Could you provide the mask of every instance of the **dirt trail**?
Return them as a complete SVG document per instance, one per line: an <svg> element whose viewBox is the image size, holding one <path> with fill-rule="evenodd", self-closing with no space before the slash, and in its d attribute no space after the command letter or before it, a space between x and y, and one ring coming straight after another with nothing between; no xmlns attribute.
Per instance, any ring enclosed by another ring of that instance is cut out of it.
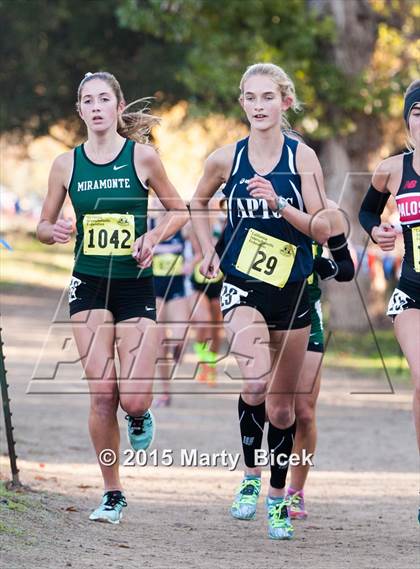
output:
<svg viewBox="0 0 420 569"><path fill-rule="evenodd" d="M415 519L419 484L414 431L411 419L411 395L407 387L395 385L396 394L354 394L350 392L387 391L387 382L348 377L334 373L325 373L319 404L319 443L315 467L311 472L306 494L310 516L307 521L295 523L296 537L292 542L273 542L267 539L262 499L255 522L232 521L228 513L233 491L241 476L240 468L233 473L226 467L182 467L180 463L182 448L207 453L240 452L236 412L236 397L225 384L213 394L205 394L203 386L193 385L190 395L176 395L172 408L156 410L158 431L155 443L159 458L163 449L170 449L174 458L174 466L124 467L122 476L129 504L120 527L88 522L88 515L101 496L101 480L88 437L87 424L88 398L86 394L63 393L74 368L64 369L61 394L25 393L61 293L50 289L32 287L15 292L7 287L2 300L3 332L21 479L34 491L23 495L21 511L8 509L0 500L0 516L7 531L2 534L2 562L10 569L73 567L79 569L104 566L125 569L144 567L158 568L271 567L275 566L329 569L356 567L360 569L408 569L417 565L419 529ZM43 360L48 370L59 357L60 331L48 344ZM8 465L2 438L1 473L8 478ZM123 448L127 447L122 413L120 419ZM267 471L264 476L264 488L268 482Z"/></svg>

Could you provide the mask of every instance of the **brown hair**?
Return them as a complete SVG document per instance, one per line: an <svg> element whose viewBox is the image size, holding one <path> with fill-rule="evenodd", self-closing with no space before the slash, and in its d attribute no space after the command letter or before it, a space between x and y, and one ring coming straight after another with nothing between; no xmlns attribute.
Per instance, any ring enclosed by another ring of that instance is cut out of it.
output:
<svg viewBox="0 0 420 569"><path fill-rule="evenodd" d="M252 76L261 75L269 77L279 88L282 99L283 101L286 97L290 97L292 101L291 108L296 112L301 110L301 104L298 99L295 91L295 87L293 82L286 72L280 67L272 63L257 63L248 67L242 77L239 86L241 93L243 96L245 82ZM290 129L290 125L283 112L281 128Z"/></svg>
<svg viewBox="0 0 420 569"><path fill-rule="evenodd" d="M160 123L160 118L148 113L150 106L150 98L143 98L134 101L125 107L123 111L118 117L118 123L117 132L122 136L133 140L140 143L147 143L150 132L152 127ZM79 85L77 92L77 100L76 107L79 112L83 88L86 83L94 79L99 79L107 83L117 98L117 106L121 101L125 101L121 87L115 76L108 72L102 71L92 73L87 73ZM131 107L139 103L143 103L143 107L139 111L126 112Z"/></svg>

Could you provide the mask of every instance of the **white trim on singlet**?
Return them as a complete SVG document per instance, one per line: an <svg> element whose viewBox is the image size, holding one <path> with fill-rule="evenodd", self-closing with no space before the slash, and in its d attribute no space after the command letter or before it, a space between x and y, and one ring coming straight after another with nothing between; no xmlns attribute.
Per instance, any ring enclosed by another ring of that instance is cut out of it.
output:
<svg viewBox="0 0 420 569"><path fill-rule="evenodd" d="M233 228L232 213L232 202L233 194L237 186L237 184L235 184L235 185L233 188L228 200L228 205L229 219L230 223L232 226Z"/></svg>
<svg viewBox="0 0 420 569"><path fill-rule="evenodd" d="M72 183L75 171L76 161L76 148L74 148L73 151L73 159L72 166L68 183L66 188L67 192L69 192L71 184Z"/></svg>
<svg viewBox="0 0 420 569"><path fill-rule="evenodd" d="M288 158L289 168L292 174L296 174L296 171L294 165L294 157L293 152L289 146L287 145L286 145L288 152Z"/></svg>
<svg viewBox="0 0 420 569"><path fill-rule="evenodd" d="M420 192L408 192L404 194L398 194L395 196L395 200L398 201L399 199L403 199L409 197L420 197Z"/></svg>
<svg viewBox="0 0 420 569"><path fill-rule="evenodd" d="M300 211L304 211L304 206L302 198L299 192L293 182L289 179L289 181L295 193L299 206Z"/></svg>
<svg viewBox="0 0 420 569"><path fill-rule="evenodd" d="M243 152L245 148L245 146L243 146L241 150L239 152L237 156L234 169L232 172L231 176L234 176L237 172L239 168L240 162L242 155Z"/></svg>

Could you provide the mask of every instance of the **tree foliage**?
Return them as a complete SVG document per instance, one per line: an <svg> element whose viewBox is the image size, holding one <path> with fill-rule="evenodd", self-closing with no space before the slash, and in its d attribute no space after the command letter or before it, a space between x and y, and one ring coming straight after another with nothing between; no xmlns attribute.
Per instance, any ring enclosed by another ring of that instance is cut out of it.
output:
<svg viewBox="0 0 420 569"><path fill-rule="evenodd" d="M367 0L350 3L357 19L362 20L365 16L360 9L365 2L373 14L375 44L372 48L373 58L357 73L351 72L344 66L339 66L330 58L331 48L340 40L332 14L322 9L322 0L204 0L123 0L117 11L121 25L133 30L140 30L175 44L179 43L188 47L185 63L178 71L178 76L190 92L190 100L197 103L201 111L238 112L236 102L239 80L246 66L258 61L272 61L284 67L294 78L299 96L306 103L302 128L313 137L322 139L338 133L344 135L350 133L357 127L351 117L360 113L386 115L397 99L401 104L401 92L416 75L420 58L420 44L415 33L420 13L418 5L411 0ZM331 113L331 109L341 111Z"/></svg>
<svg viewBox="0 0 420 569"><path fill-rule="evenodd" d="M86 71L106 69L120 78L127 100L151 95L168 104L184 99L190 101L193 111L205 114L215 111L239 117L237 101L239 80L246 66L256 61L273 61L284 67L293 77L305 111L298 119L301 128L313 138L325 139L333 134L347 134L356 129L353 114L386 115L401 112L401 91L416 74L420 48L415 33L420 11L417 3L410 0L370 0L374 21L376 42L369 63L356 74L350 74L330 57L331 47L341 41L332 14L320 9L323 0L5 0L0 0L0 15L2 19L2 66L0 70L0 85L2 90L1 131L29 132L35 135L46 133L51 125L63 120L72 126L76 89ZM356 7L369 0L350 3Z"/></svg>
<svg viewBox="0 0 420 569"><path fill-rule="evenodd" d="M169 51L164 41L141 32L127 30L119 26L115 13L115 0L86 1L64 0L0 0L0 14L2 21L2 65L0 69L0 83L2 94L1 130L37 135L46 133L51 125L63 120L76 129L80 123L74 120L77 87L86 72L103 69L115 74L120 79L127 101L150 95L161 97L165 92L165 101L170 103L188 96L186 87L175 79L174 70L178 64L183 45L175 45Z"/></svg>

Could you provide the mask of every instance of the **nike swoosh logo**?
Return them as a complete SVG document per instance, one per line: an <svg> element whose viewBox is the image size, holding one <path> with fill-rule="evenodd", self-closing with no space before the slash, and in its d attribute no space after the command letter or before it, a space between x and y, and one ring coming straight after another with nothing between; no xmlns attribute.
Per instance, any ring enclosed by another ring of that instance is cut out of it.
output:
<svg viewBox="0 0 420 569"><path fill-rule="evenodd" d="M302 317L307 313L308 313L310 309L307 310L301 314L297 316L297 318L301 318Z"/></svg>
<svg viewBox="0 0 420 569"><path fill-rule="evenodd" d="M119 170L127 166L129 164L125 164L125 165L118 166L114 165L113 168L114 172L115 171Z"/></svg>
<svg viewBox="0 0 420 569"><path fill-rule="evenodd" d="M145 307L145 310L148 311L152 311L155 309L152 307Z"/></svg>

